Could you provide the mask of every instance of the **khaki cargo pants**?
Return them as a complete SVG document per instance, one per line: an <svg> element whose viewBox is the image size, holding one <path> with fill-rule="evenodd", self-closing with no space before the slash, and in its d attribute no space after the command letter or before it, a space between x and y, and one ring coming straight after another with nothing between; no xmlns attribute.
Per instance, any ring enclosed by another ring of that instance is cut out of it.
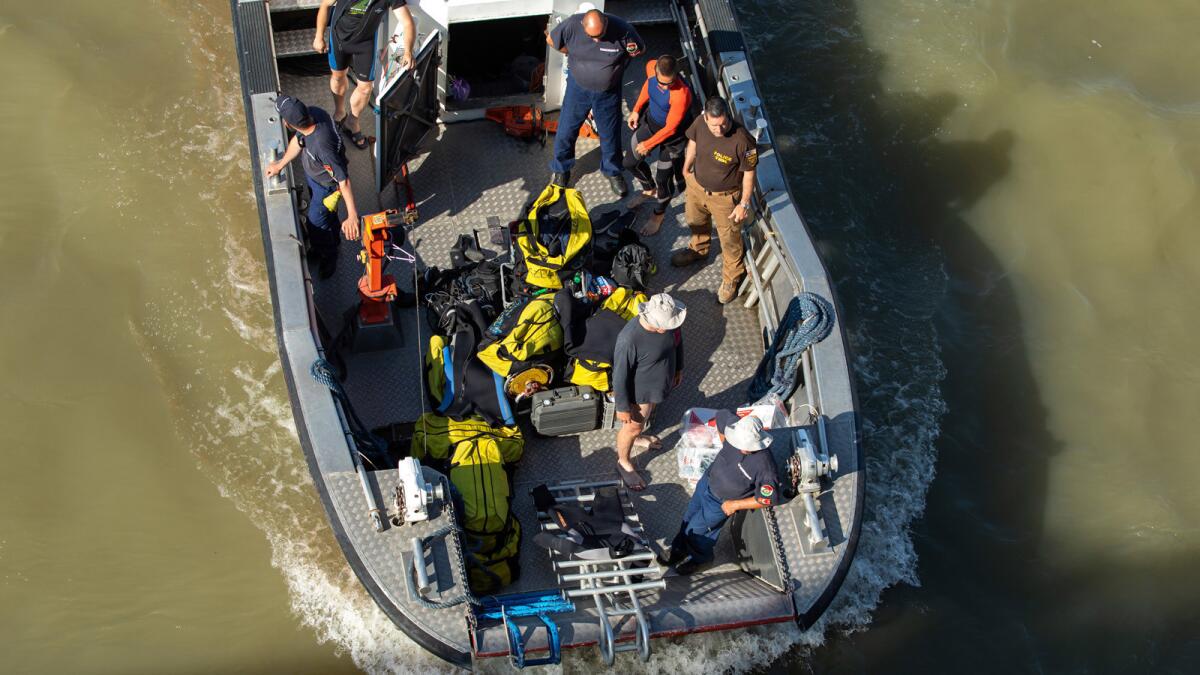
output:
<svg viewBox="0 0 1200 675"><path fill-rule="evenodd" d="M707 192L699 185L693 174L685 174L686 184L685 219L691 232L689 248L704 256L709 255L714 221L721 247L722 263L722 282L731 284L738 281L745 275L744 246L740 226L731 219L732 212L741 200L741 190L721 192Z"/></svg>

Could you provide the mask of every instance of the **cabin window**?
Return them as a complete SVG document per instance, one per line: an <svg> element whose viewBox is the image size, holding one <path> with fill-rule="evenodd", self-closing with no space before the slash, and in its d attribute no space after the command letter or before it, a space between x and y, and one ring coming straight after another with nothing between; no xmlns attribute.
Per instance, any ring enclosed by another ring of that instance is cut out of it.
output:
<svg viewBox="0 0 1200 675"><path fill-rule="evenodd" d="M545 15L456 23L449 27L447 70L448 77L463 81L468 86L455 89L452 80L448 87L446 105L448 109L472 109L508 103L528 103L534 95L540 100L544 80L542 76L547 48L544 35L549 18ZM466 98L461 96L468 91Z"/></svg>

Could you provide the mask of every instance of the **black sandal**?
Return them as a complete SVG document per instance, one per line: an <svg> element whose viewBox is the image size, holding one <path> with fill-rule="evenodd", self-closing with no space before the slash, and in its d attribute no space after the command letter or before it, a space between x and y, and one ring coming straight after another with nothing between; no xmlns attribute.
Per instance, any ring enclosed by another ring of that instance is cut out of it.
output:
<svg viewBox="0 0 1200 675"><path fill-rule="evenodd" d="M356 131L352 131L344 124L348 116L339 121L338 120L337 125L344 134L348 135L351 143L359 150L365 150L369 144L366 136L360 130Z"/></svg>

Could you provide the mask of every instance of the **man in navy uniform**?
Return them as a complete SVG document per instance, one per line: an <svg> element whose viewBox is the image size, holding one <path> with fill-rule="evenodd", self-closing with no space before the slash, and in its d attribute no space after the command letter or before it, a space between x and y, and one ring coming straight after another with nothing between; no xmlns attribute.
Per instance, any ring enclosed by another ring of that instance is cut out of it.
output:
<svg viewBox="0 0 1200 675"><path fill-rule="evenodd" d="M322 108L308 106L293 96L280 96L276 102L276 109L287 128L295 131L282 158L268 164L265 173L268 178L278 175L294 158L301 157L307 184L310 191L310 200L306 215L308 223L307 233L319 266L320 279L328 279L335 272L339 242L338 228L347 240L356 240L359 236L358 213L349 174L349 167L344 146L331 118ZM345 201L347 217L339 223L337 201Z"/></svg>
<svg viewBox="0 0 1200 675"><path fill-rule="evenodd" d="M778 486L777 470L770 452L760 452L769 447L773 438L764 431L762 420L749 415L724 428L723 446L700 480L684 515L680 530L673 540L668 558L659 562L675 568L679 575L691 574L713 560L715 547L721 530L728 518L738 511L759 509L776 503Z"/></svg>
<svg viewBox="0 0 1200 675"><path fill-rule="evenodd" d="M569 56L567 84L560 114L550 168L553 173L551 183L567 187L570 180L570 172L575 163L575 146L580 127L586 121L589 111L593 113L601 143L601 172L608 177L614 191L623 198L628 192L622 174L621 111L621 95L622 75L631 58L642 53L646 47L644 41L634 28L621 18L593 9L567 18L547 34L547 44Z"/></svg>

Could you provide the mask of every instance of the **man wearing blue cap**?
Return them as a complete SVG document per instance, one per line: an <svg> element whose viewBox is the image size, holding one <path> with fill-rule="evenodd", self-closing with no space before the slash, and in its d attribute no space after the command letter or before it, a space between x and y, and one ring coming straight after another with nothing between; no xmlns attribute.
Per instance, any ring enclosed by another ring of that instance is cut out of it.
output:
<svg viewBox="0 0 1200 675"><path fill-rule="evenodd" d="M338 236L337 194L345 200L347 216L340 224L342 235L348 240L356 240L359 235L358 215L348 171L349 167L341 137L327 112L317 107L309 107L295 97L281 95L276 102L276 108L286 127L295 131L283 157L267 166L265 175L269 178L278 174L296 157L301 157L307 183L310 190L310 200L306 214L309 225L308 233L312 248L319 260L319 277L327 280L334 272L337 260Z"/></svg>

